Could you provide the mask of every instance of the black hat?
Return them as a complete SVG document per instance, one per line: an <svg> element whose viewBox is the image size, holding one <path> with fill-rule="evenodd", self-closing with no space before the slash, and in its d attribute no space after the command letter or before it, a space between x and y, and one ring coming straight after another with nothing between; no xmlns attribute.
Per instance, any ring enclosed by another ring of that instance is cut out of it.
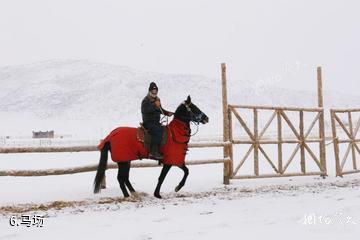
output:
<svg viewBox="0 0 360 240"><path fill-rule="evenodd" d="M157 89L155 90L159 90L158 89L157 85L153 82L151 82L149 87L149 91Z"/></svg>

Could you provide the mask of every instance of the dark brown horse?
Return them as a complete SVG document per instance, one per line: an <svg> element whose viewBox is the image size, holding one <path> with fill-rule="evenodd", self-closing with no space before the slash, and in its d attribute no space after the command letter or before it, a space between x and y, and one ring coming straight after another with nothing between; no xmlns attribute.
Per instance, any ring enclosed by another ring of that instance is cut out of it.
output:
<svg viewBox="0 0 360 240"><path fill-rule="evenodd" d="M175 189L177 193L185 184L189 171L185 164L185 156L191 135L190 130L190 121L198 125L200 123L206 124L210 119L195 105L191 101L190 95L187 100L180 104L175 112L173 120L166 126L167 140L165 144L161 147L161 151L164 157L162 161L163 167L154 193L154 197L161 198L160 191L161 186L168 172L172 166L177 166L184 171L184 175L182 179ZM100 192L101 182L104 179L108 156L108 150L111 154L112 160L118 164L118 173L117 178L124 197L129 197L128 189L133 195L135 191L129 180L130 161L139 159L148 158L149 152L137 138L137 129L128 127L119 127L114 130L100 143L98 147L101 153L100 160L94 182L94 193Z"/></svg>

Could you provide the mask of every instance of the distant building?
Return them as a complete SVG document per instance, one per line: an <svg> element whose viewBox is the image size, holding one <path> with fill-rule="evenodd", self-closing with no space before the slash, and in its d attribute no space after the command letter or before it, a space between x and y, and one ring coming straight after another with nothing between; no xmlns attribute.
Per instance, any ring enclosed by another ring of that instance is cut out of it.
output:
<svg viewBox="0 0 360 240"><path fill-rule="evenodd" d="M52 130L53 131L48 131L44 132L40 131L36 132L34 131L32 132L33 134L32 138L54 138L54 131Z"/></svg>

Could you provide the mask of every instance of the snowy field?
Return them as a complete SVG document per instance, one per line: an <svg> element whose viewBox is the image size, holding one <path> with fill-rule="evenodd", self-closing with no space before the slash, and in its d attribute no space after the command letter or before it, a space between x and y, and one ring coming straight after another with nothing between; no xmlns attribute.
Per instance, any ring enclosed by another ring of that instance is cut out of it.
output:
<svg viewBox="0 0 360 240"><path fill-rule="evenodd" d="M360 183L359 174L347 175L343 178L335 178L335 166L329 121L326 115L327 157L328 177L324 179L318 176L247 180L231 180L231 185L223 186L223 164L193 166L189 166L190 172L186 185L180 192L175 193L174 189L182 177L182 171L177 168L171 169L162 187L162 200L152 196L161 168L131 169L130 180L140 196L123 199L116 177L116 170L107 170L107 188L98 195L93 195L92 186L95 172L58 176L34 177L0 177L1 194L0 201L0 239L72 239L77 238L96 239L104 237L127 239L219 239L225 237L251 239L289 239L319 238L334 239L356 239L360 232ZM16 117L22 114L8 115L4 113L2 128L5 135L0 138L0 147L95 145L119 120L111 122L76 120L39 119ZM75 167L98 163L99 152L83 152L81 153L52 153L0 154L1 170L34 170ZM215 106L205 112L210 116L211 124L200 127L197 135L193 138L194 142L221 140L221 115ZM213 149L190 149L187 160L222 158L222 148ZM47 130L55 128L57 135L55 140L37 139L30 139L31 127ZM12 227L10 220L16 218L18 224L22 216L34 217L39 216L44 218L42 227L21 225ZM234 147L234 165L238 163L248 149L246 145ZM240 170L241 175L253 174L252 153ZM234 122L234 138L244 140L248 138L238 123ZM300 172L300 157L298 152L287 172ZM272 173L270 165L261 156L259 166L262 173ZM263 148L274 161L277 157L277 146L269 145ZM297 144L284 144L283 148L284 160L289 157ZM276 122L275 121L265 133L264 139L276 137ZM306 160L307 171L319 170L307 153ZM292 139L296 138L284 123L284 138ZM263 128L271 113L260 115L260 127ZM297 127L298 119L296 114L287 113ZM251 114L242 113L251 128ZM308 144L314 152L318 153L318 144ZM309 116L304 123L308 128L314 116ZM134 123L132 115L121 124ZM314 128L309 137L316 137L318 129ZM347 148L344 144L340 149L342 157ZM351 162L350 157L344 168L349 169ZM131 105L131 112L135 112L137 106ZM345 136L339 128L339 136ZM20 129L16 127L24 123Z"/></svg>
<svg viewBox="0 0 360 240"><path fill-rule="evenodd" d="M178 194L173 191L182 176L182 171L176 167L171 169L162 187L162 195L164 199L159 200L152 196L161 168L131 169L130 179L140 196L127 199L123 198L116 179L116 170L107 170L107 188L98 195L92 194L93 173L43 177L0 177L0 185L2 186L0 202L0 239L53 239L76 238L97 239L103 237L129 239L217 239L225 237L253 239L264 237L271 239L303 239L307 237L334 239L355 239L360 232L360 180L358 174L348 175L343 178L334 178L334 162L328 161L329 178L324 179L318 176L284 178L276 179L232 180L229 186L222 185L222 164L195 166L190 166L190 175L184 188ZM2 169L41 169L79 166L91 163L98 163L98 152L87 153L31 154L1 154ZM33 216L44 216L43 227L10 226L10 217L20 218L23 214ZM221 155L221 149L214 149L205 153L196 149L191 149L188 159ZM332 147L328 147L328 154L331 154Z"/></svg>
<svg viewBox="0 0 360 240"><path fill-rule="evenodd" d="M97 195L92 194L92 185L95 172L70 175L38 177L0 177L1 194L0 203L0 239L50 239L78 238L97 239L103 237L129 239L217 239L226 237L233 238L257 239L266 237L270 239L301 239L308 238L345 239L356 239L360 232L360 181L359 174L347 175L343 178L335 178L335 165L329 125L327 123L327 166L329 176L325 179L319 176L298 177L271 179L231 180L231 185L223 186L223 164L189 166L190 172L186 185L180 192L175 193L174 189L182 177L182 170L173 167L166 178L161 191L163 198L160 200L152 196L161 168L131 168L130 179L140 196L123 199L116 177L117 170L107 170L107 188ZM75 167L98 163L99 152L84 152L80 153L48 153L0 154L1 170L34 170ZM49 126L55 122L58 126L71 129L76 134L54 139L33 139L21 132L16 136L1 138L0 147L95 145L102 134L86 134L91 125L82 126L71 121L52 121L47 122ZM197 136L193 137L193 142L221 140L221 135L217 134L220 125L216 128L211 125L200 126ZM222 158L222 148L211 149L190 149L187 160ZM10 226L10 219L16 219L18 224L23 216L33 217L38 216L43 217L43 227L22 225ZM248 159L240 170L240 175L253 174L253 154ZM234 162L235 166L247 150L247 146L234 146ZM286 172L300 172L300 157L298 152ZM248 139L238 123L234 123L234 138L239 139ZM274 161L277 157L277 147L273 145L264 146L265 151ZM260 156L260 173L273 173L269 164ZM309 155L305 155L307 171L315 171L319 169ZM284 160L290 156L296 144L284 144L283 148ZM264 138L276 139L276 122L265 133ZM284 124L284 138L295 139L290 129ZM261 128L269 117L268 113L260 116ZM296 115L289 113L294 125L299 125ZM308 145L317 154L319 149L317 144ZM310 116L305 122L306 128L314 118ZM346 145L342 145L340 151L342 157L346 150ZM352 166L350 157L345 166L346 170ZM251 129L251 115L244 114L250 124ZM316 137L316 127L309 137ZM344 133L338 128L339 137L343 137ZM11 119L7 119L5 126L11 125ZM210 114L216 116L213 109Z"/></svg>
<svg viewBox="0 0 360 240"><path fill-rule="evenodd" d="M290 234L292 239L302 239L306 237L326 237L326 239L355 239L360 232L360 209L359 205L360 195L360 181L356 175L342 179L330 177L325 180L318 177L290 178L243 181L232 181L231 186L223 186L221 183L220 166L190 167L191 175L183 191L175 194L171 191L179 179L178 171L172 171L163 188L163 199L159 200L151 196L159 169L132 169L132 178L136 187L143 195L138 199L125 200L120 197L120 191L115 180L115 171L108 171L108 188L98 196L93 196L91 189L93 174L80 174L72 176L32 178L1 178L2 193L2 206L8 206L9 202L19 202L37 204L52 201L65 201L56 204L47 211L38 211L27 213L45 215L43 228L19 226L11 227L8 220L13 215L17 216L21 213L7 213L0 218L1 233L0 239L50 239L79 238L96 239L100 237L115 237L120 236L124 239L218 239L225 236L232 237L241 236L248 239L258 239L265 236L271 239L286 239ZM62 208L68 200L73 201L69 207Z"/></svg>
<svg viewBox="0 0 360 240"><path fill-rule="evenodd" d="M334 108L359 108L360 50L359 1L263 0L248 1L228 0L167 1L71 0L1 0L0 6L0 147L43 147L95 145L113 129L120 126L137 126L141 120L140 103L148 91L149 82L156 82L163 107L173 112L190 94L193 102L211 119L206 126L201 126L192 141L222 141L223 125L220 63L226 63L228 104L279 106L312 108L318 106L317 85L317 67L321 65L322 73L326 137L327 177L314 176L241 180L231 180L229 185L223 185L223 164L189 166L190 174L181 192L173 191L184 173L178 168L172 168L162 186L162 200L155 198L153 194L161 168L133 168L129 178L139 195L123 199L116 177L117 171L113 169L107 171L107 188L94 196L92 187L95 172L68 175L36 177L14 177L0 176L0 240L82 239L159 240L226 240L275 239L358 240L360 235L360 174L346 175L342 178L336 177L329 109ZM69 168L98 164L99 152L76 153L55 153L0 154L0 170L37 170ZM223 158L223 150L219 148L206 149L191 149L186 160ZM248 135L233 116L233 137L238 140L249 140ZM250 154L237 175L253 175L253 154ZM234 146L234 166L238 165L250 146ZM249 128L254 130L253 111L238 109ZM31 139L35 131L55 131L55 139ZM298 152L285 173L300 173L300 157ZM261 154L259 163L260 175L275 172ZM263 140L276 139L277 117L263 136ZM262 146L277 166L277 144ZM290 157L297 144L284 144L282 148L284 164ZM263 129L272 111L259 111L259 130ZM306 152L306 169L309 173L320 169ZM289 126L283 121L283 139L296 139ZM305 132L311 125L316 113L304 113ZM295 127L299 127L299 112L286 112ZM355 130L360 127L360 113L352 115ZM338 114L346 128L350 126L348 114ZM318 156L320 146L309 142L308 147ZM352 169L351 152L344 166L346 170ZM340 146L340 159L348 152L346 144ZM318 138L317 123L308 138ZM338 136L345 137L345 132L338 127ZM360 156L357 152L357 166L360 166ZM29 227L25 224L28 216L30 223Z"/></svg>

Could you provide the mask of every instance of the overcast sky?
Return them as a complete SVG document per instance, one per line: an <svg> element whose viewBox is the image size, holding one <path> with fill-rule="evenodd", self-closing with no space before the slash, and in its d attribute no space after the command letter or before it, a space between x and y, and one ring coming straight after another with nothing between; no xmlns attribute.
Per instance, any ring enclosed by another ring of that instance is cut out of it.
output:
<svg viewBox="0 0 360 240"><path fill-rule="evenodd" d="M164 0L124 1L112 0L0 0L0 66L23 64L52 59L85 59L133 67L138 69L169 73L183 73L200 74L218 79L220 73L219 68L221 62L227 62L229 81L248 80L260 85L277 85L290 88L307 89L315 89L316 65L323 65L325 89L360 93L360 26L360 1L343 0L263 0L235 1L185 0L178 1Z"/></svg>

